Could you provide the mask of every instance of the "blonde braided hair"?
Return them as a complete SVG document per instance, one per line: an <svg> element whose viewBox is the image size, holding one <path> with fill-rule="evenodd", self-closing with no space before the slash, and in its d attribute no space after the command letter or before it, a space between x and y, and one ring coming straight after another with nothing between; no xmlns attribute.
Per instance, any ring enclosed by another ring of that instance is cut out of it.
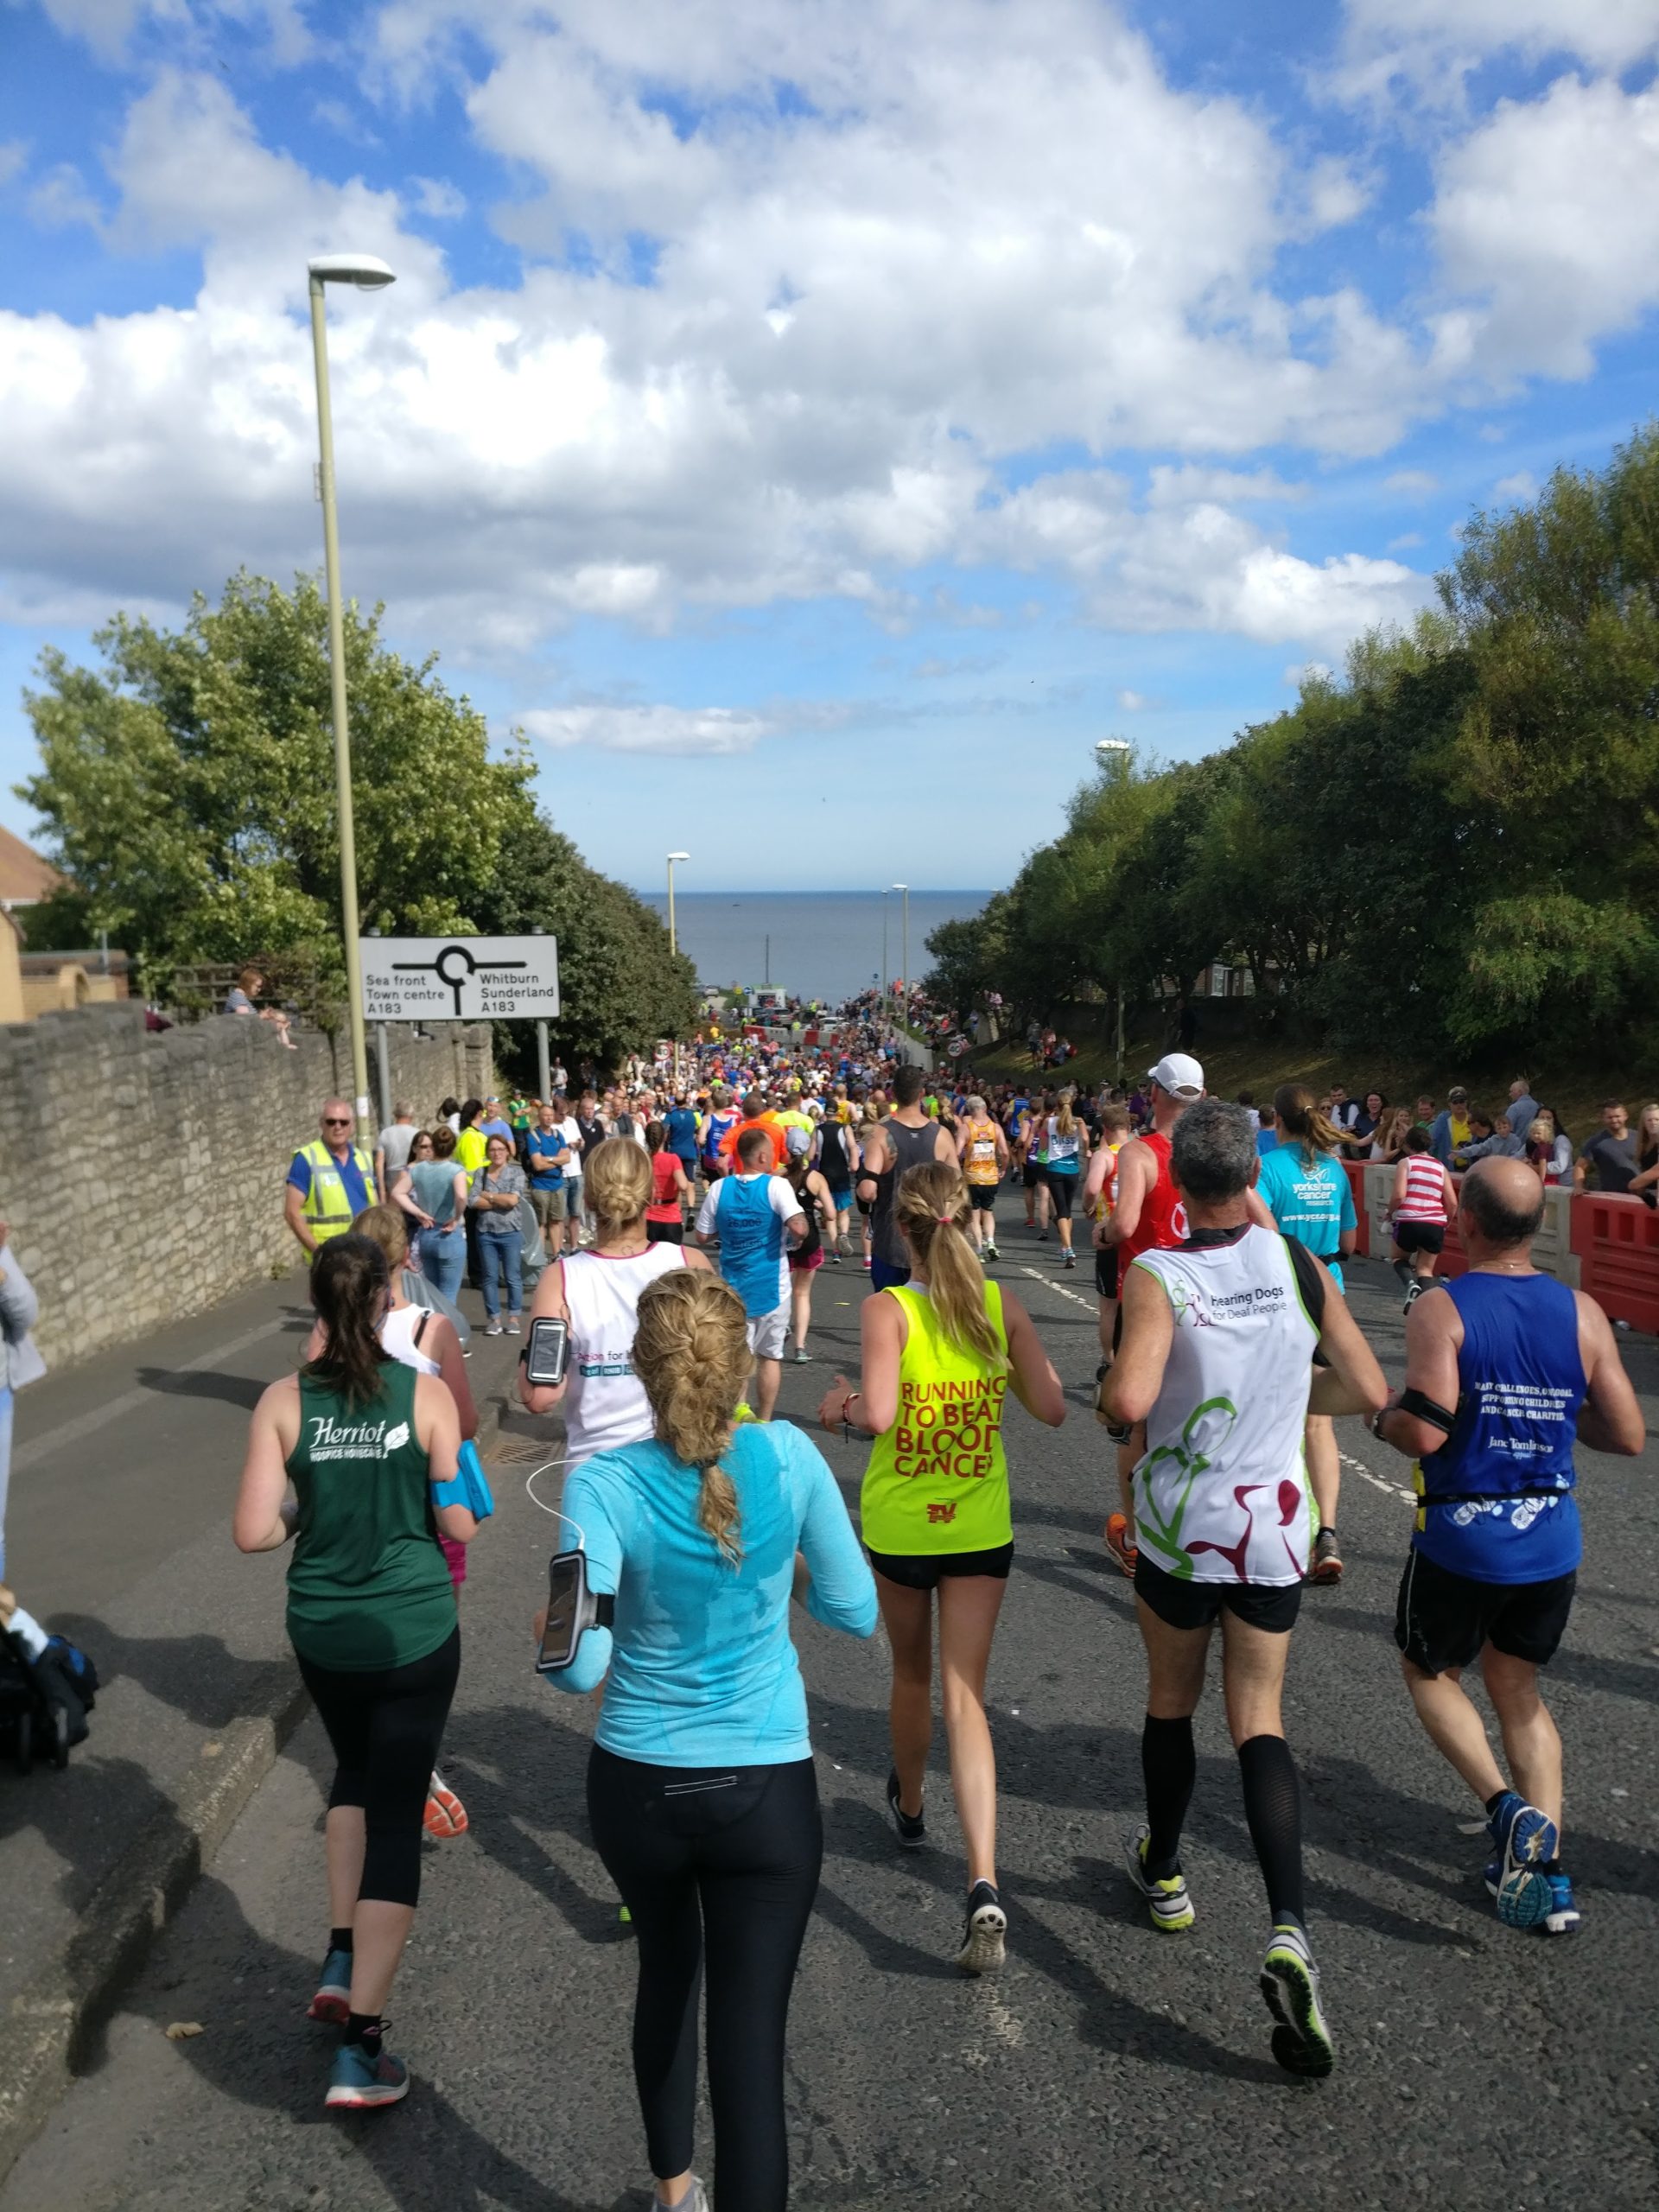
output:
<svg viewBox="0 0 1659 2212"><path fill-rule="evenodd" d="M742 1560L736 1490L720 1460L732 1441L735 1409L752 1365L743 1302L729 1285L704 1270L675 1268L649 1282L639 1299L632 1363L652 1405L658 1435L678 1460L700 1471L697 1521L731 1566Z"/></svg>

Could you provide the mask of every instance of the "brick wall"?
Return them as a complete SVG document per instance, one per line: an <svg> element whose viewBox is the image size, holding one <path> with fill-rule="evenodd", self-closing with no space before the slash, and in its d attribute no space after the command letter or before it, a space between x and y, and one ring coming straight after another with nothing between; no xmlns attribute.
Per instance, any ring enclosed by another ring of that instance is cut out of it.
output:
<svg viewBox="0 0 1659 2212"><path fill-rule="evenodd" d="M283 1181L294 1150L317 1135L320 1105L332 1092L351 1092L348 1039L305 1033L289 1052L266 1023L222 1016L162 1033L146 1033L142 1005L127 1001L0 1027L0 1214L41 1300L40 1349L54 1367L194 1313L295 1262L298 1249L283 1221ZM490 1028L445 1024L423 1042L401 1025L391 1028L393 1093L415 1103L418 1120L429 1123L442 1096L486 1096L493 1086Z"/></svg>

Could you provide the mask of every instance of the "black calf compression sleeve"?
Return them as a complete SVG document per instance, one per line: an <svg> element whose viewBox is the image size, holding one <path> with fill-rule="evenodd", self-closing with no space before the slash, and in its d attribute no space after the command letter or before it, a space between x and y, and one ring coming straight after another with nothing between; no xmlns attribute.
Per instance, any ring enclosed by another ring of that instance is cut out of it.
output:
<svg viewBox="0 0 1659 2212"><path fill-rule="evenodd" d="M1195 1783L1196 1760L1191 1718L1160 1719L1147 1714L1141 1750L1150 1833L1144 1860L1148 1876L1168 1877L1178 1861L1181 1829Z"/></svg>
<svg viewBox="0 0 1659 2212"><path fill-rule="evenodd" d="M1294 1761L1283 1738L1260 1734L1238 1746L1247 1821L1264 1878L1271 1915L1275 1923L1287 1919L1306 1924L1299 1782Z"/></svg>

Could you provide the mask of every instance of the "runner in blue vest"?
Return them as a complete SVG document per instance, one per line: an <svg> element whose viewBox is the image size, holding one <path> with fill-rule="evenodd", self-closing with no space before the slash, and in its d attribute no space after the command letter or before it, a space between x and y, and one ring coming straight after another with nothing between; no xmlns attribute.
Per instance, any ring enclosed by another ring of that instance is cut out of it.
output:
<svg viewBox="0 0 1659 2212"><path fill-rule="evenodd" d="M1538 1693L1537 1671L1554 1656L1569 1616L1582 1549L1573 1444L1630 1456L1643 1450L1646 1427L1605 1313L1589 1298L1532 1268L1529 1249L1542 1217L1543 1189L1526 1161L1488 1157L1470 1171L1462 1185L1458 1223L1470 1271L1425 1291L1407 1311L1405 1383L1372 1424L1377 1436L1415 1459L1416 1525L1398 1599L1395 1630L1406 1681L1429 1737L1485 1806L1493 1851L1485 1881L1503 1922L1559 1936L1576 1932L1581 1918L1560 1854L1563 1763L1559 1733ZM1478 1660L1499 1726L1512 1782L1506 1783L1460 1674Z"/></svg>
<svg viewBox="0 0 1659 2212"><path fill-rule="evenodd" d="M775 1157L771 1133L759 1127L745 1130L734 1145L732 1170L709 1189L696 1216L696 1232L701 1243L719 1239L721 1272L743 1300L750 1347L757 1363L753 1403L758 1420L769 1421L780 1388L782 1356L789 1329L791 1300L787 1260L788 1247L801 1241L808 1227L800 1201L786 1177L774 1173Z"/></svg>

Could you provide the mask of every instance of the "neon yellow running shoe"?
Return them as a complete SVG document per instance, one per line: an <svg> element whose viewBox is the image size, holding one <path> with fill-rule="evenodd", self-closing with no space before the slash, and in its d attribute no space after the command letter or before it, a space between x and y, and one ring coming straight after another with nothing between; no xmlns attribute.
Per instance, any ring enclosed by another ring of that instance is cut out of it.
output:
<svg viewBox="0 0 1659 2212"><path fill-rule="evenodd" d="M1127 1843L1127 1866L1132 1879L1147 1902L1154 1927L1166 1932L1184 1932L1194 1924L1196 1914L1179 1866L1172 1875L1161 1878L1150 1878L1144 1870L1149 1830L1143 1826Z"/></svg>

